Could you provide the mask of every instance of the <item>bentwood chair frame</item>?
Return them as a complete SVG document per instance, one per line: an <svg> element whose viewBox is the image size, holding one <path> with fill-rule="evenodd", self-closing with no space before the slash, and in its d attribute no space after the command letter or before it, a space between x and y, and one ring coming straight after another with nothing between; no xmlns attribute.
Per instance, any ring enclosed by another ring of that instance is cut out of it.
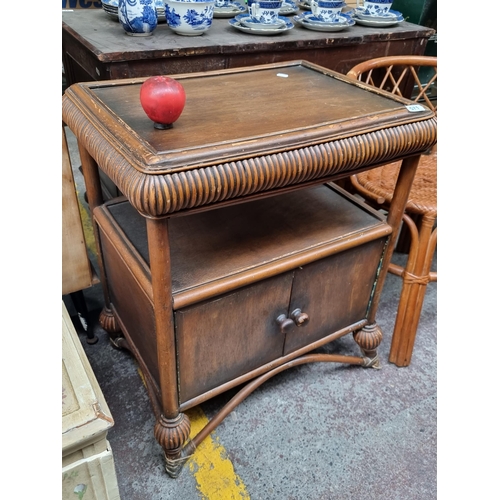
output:
<svg viewBox="0 0 500 500"><path fill-rule="evenodd" d="M409 249L405 267L391 263L388 271L401 277L403 282L391 344L389 360L399 366L406 366L410 365L417 330L426 290L428 283L437 281L437 272L430 271L437 243L437 145L426 155L422 155L403 218L404 224L402 229L407 228ZM430 91L437 83L437 58L425 56L389 56L369 60L355 66L348 72L347 76L425 105L437 113L437 102L430 98ZM371 171L351 176L351 186L371 204L378 208L385 209L390 204L397 175L399 171L400 162L395 162ZM424 83L419 74L420 68L427 68L432 74Z"/></svg>

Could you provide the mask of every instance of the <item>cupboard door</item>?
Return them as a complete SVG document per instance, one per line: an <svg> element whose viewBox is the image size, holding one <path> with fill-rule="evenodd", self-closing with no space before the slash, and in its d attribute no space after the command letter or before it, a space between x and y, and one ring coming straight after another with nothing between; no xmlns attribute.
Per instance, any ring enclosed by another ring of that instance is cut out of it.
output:
<svg viewBox="0 0 500 500"><path fill-rule="evenodd" d="M176 311L175 315L178 356L180 403L184 403L267 363L281 357L284 343L284 337L276 320L281 314L287 314L293 277L293 272L288 272L216 298Z"/></svg>
<svg viewBox="0 0 500 500"><path fill-rule="evenodd" d="M288 317L297 309L308 315L309 321L301 326L296 326L286 337L284 355L290 354L296 350L365 318L366 317L371 295L386 239L382 238L298 268L295 273Z"/></svg>

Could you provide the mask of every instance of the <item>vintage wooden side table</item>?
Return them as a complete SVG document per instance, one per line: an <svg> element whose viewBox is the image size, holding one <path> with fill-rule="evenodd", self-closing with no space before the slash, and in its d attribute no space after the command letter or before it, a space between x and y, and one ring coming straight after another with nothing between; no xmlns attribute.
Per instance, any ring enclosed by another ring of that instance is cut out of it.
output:
<svg viewBox="0 0 500 500"><path fill-rule="evenodd" d="M436 142L436 121L431 110L371 87L304 60L176 76L186 90L186 109L170 130L156 130L141 108L138 91L146 78L74 84L63 95L63 120L77 136L90 207L93 213L105 302L100 321L115 345L131 350L142 367L156 417L154 435L164 450L168 473L175 477L196 446L252 391L272 376L292 366L314 361L328 361L378 367L377 349L383 337L374 316L419 156ZM403 159L395 196L386 218L331 182L395 159ZM190 423L183 411L245 382L244 387L196 437L189 441ZM351 333L361 349L361 356L313 353L314 349ZM110 177L124 195L104 203L99 180L99 168Z"/></svg>

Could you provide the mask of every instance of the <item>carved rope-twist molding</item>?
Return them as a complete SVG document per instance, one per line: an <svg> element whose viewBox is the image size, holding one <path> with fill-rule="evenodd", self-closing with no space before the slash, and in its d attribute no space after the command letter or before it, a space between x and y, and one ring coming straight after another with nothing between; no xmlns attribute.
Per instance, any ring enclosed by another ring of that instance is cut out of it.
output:
<svg viewBox="0 0 500 500"><path fill-rule="evenodd" d="M114 149L101 134L96 134L93 126L82 117L67 112L67 124L78 136L87 137L86 149L137 210L144 215L154 217L237 198L324 178L372 164L386 162L410 154L424 151L436 142L436 120L432 118L428 120L402 125L289 151L205 167L200 167L169 174L146 174L133 168L118 150Z"/></svg>

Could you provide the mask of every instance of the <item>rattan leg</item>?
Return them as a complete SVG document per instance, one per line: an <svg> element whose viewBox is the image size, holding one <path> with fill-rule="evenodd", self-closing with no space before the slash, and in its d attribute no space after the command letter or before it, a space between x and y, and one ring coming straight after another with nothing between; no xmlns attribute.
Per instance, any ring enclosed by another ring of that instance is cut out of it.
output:
<svg viewBox="0 0 500 500"><path fill-rule="evenodd" d="M430 281L435 281L435 275L430 270L437 240L437 228L434 230L435 216L423 216L419 231L410 217L405 215L404 219L410 230L411 238L410 251L406 267L402 273L403 283L391 345L389 361L401 367L410 364L419 321L427 286Z"/></svg>

